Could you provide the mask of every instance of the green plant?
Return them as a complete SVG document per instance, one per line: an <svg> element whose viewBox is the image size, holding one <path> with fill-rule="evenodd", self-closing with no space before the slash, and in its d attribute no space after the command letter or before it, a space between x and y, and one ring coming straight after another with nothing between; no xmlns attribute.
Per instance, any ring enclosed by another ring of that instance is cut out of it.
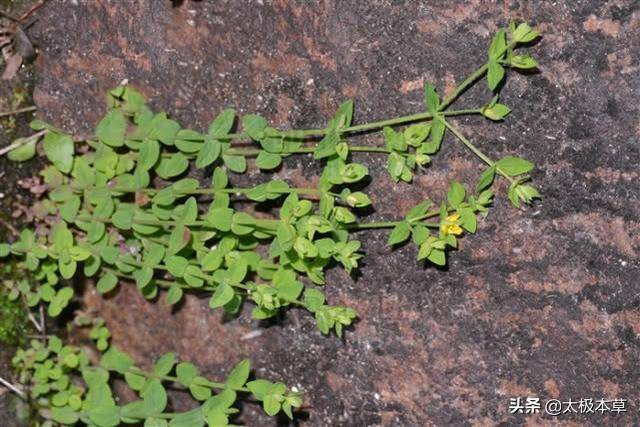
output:
<svg viewBox="0 0 640 427"><path fill-rule="evenodd" d="M263 379L250 380L250 362L244 359L234 367L223 382L212 381L200 375L197 368L191 363L177 361L175 354L167 353L158 359L151 370L144 370L136 366L132 358L115 347L104 346L99 363L94 363L83 348L64 344L55 335L46 341L32 340L28 349L18 351L12 361L19 373L21 385L28 389L28 396L39 416L45 420L42 426L50 426L54 424L73 425L80 422L84 425L99 427L111 427L123 424L142 424L146 426L193 427L208 425L218 427L228 426L231 418L239 411L234 406L238 394L250 394L261 403L266 413L273 416L282 411L292 418L293 410L302 406L301 393L288 390L285 384L279 382L273 383ZM168 400L167 391L168 387L185 389L198 404L193 410L179 413L168 411ZM115 379L123 379L127 386L138 395L138 399L123 405L117 403L112 390L112 384ZM104 329L103 323L98 321L91 332Z"/></svg>
<svg viewBox="0 0 640 427"><path fill-rule="evenodd" d="M495 161L486 155L449 120L454 115L481 115L492 121L501 121L511 110L499 102L497 93L481 107L461 110L447 109L461 94L485 75L490 91L496 92L505 78L505 67L528 69L537 66L532 57L514 54L515 48L538 37L527 24L510 24L509 29L497 31L489 48L487 62L472 73L448 96L442 99L431 84L424 85L425 112L358 125L353 124L354 104L346 100L323 129L277 130L259 115L242 116L240 132L235 132L236 114L231 108L221 111L205 133L183 128L164 113L152 113L141 94L130 87L117 87L106 96L110 109L97 126L93 137L79 142L61 130L37 120L31 126L38 133L18 144L9 155L18 162L34 156L38 141L51 164L40 173L49 192L32 208L41 226L35 231L24 229L16 242L0 245L0 257L15 256L41 285L34 287L10 283L11 296L24 297L31 307L44 302L50 316L58 316L74 297L71 279L81 272L85 277L95 277L100 293L112 292L121 282L134 282L147 299L156 299L163 288L165 304L176 305L187 291L209 295L209 305L236 315L245 301L253 303L253 318L266 319L289 307L301 307L313 313L318 328L324 335L333 330L339 337L358 315L353 308L329 305L319 287L325 284L325 271L337 264L351 274L362 256L360 242L353 237L360 230L390 228L389 245L400 245L411 239L418 248L417 257L445 266L448 250L457 248L459 235L476 232L478 217L486 217L493 198L492 184L497 175L509 181L508 198L516 208L540 195L527 183L533 164L519 157L507 156ZM360 188L368 167L351 161L352 152L370 152L386 156L387 169L393 182L411 182L415 173L430 162L448 132L487 165L472 192L458 181L451 184L445 201L421 201L401 218L370 223L360 219L360 209L371 205L371 199ZM274 170L286 156L312 154L324 167L315 187L296 188L279 179L245 188L231 185L229 173L244 173L253 161L260 170ZM383 146L350 144L351 134L379 131L386 141ZM249 202L266 206L272 214L239 209ZM94 335L102 339L97 346L107 348L108 335L99 324ZM201 169L202 181L187 175Z"/></svg>

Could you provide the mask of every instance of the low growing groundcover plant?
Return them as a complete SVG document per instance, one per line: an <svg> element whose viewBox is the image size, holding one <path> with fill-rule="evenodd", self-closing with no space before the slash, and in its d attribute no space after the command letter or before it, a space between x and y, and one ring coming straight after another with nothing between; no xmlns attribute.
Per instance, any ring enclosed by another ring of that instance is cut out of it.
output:
<svg viewBox="0 0 640 427"><path fill-rule="evenodd" d="M129 86L120 86L107 93L109 109L91 137L80 140L51 125L35 119L31 126L38 133L17 141L8 158L23 162L34 156L39 143L50 164L39 172L47 191L33 206L34 226L23 230L14 242L0 244L0 255L25 272L21 278L2 281L7 294L31 308L45 307L50 318L68 314L75 292L74 281L79 277L92 279L101 294L113 293L118 286L135 285L146 299L172 305L179 303L187 292L208 297L210 307L234 315L248 302L254 319L267 319L293 306L312 313L320 333L342 335L358 315L353 308L329 303L322 291L326 269L338 266L353 273L363 255L357 235L365 230L390 228L388 243L393 247L411 240L417 247L417 258L442 267L464 233L475 233L478 219L486 217L493 199L492 184L497 177L509 181L507 197L517 209L540 195L528 182L533 163L512 155L495 160L485 155L449 118L462 115L480 115L492 121L502 121L511 110L499 102L497 92L503 85L507 68L525 70L537 67L532 57L514 51L539 37L529 25L512 23L494 35L484 63L443 99L431 84L424 85L424 112L356 125L352 100L342 103L324 129L278 130L257 114L238 117L233 108L221 111L205 132L185 128L162 112L151 111L141 94ZM248 359L237 363L225 380L211 380L199 374L197 367L169 352L156 361L151 370L141 370L130 356L109 343L110 333L102 320L76 315L75 325L88 327L101 357L95 358L85 348L66 344L53 335L32 340L29 348L19 350L13 361L19 379L13 390L31 403L42 425L85 425L107 427L125 424L152 426L228 426L238 411L234 404L244 394L260 402L269 416L283 412L290 418L303 403L301 391L264 379L252 379ZM372 203L361 187L369 169L351 160L351 152L379 153L393 182L410 183L437 154L447 133L465 146L487 166L473 188L452 181L445 201L422 200L401 217L371 223L359 215ZM277 179L244 188L233 185L233 174L243 174L251 166L267 172L279 168L285 156L311 155L324 167L315 187L299 188ZM485 76L494 97L473 109L450 109L456 98ZM173 413L166 388L186 389L197 403L190 412ZM121 378L140 398L122 405L114 395L112 382ZM364 132L383 135L384 145L355 145L349 137ZM257 212L245 209L248 203L262 206Z"/></svg>

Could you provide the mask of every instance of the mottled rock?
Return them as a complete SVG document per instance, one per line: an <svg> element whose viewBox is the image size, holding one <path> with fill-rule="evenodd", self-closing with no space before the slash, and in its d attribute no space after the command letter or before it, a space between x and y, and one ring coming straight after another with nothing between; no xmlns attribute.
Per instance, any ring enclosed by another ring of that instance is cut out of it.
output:
<svg viewBox="0 0 640 427"><path fill-rule="evenodd" d="M514 110L505 123L495 124L476 117L456 120L473 141L493 157L516 153L537 163L533 179L545 198L522 212L511 208L501 193L490 216L450 259L448 269L440 270L416 262L414 248L387 249L385 231L361 234L367 255L357 281L336 269L327 274L329 300L359 309L361 320L342 340L320 336L307 313L294 311L268 326L244 317L226 321L209 311L206 301L191 297L176 311L143 301L131 285L106 302L89 293L85 300L105 317L114 333L114 341L145 363L165 351L176 351L215 376L246 355L254 360L258 375L283 379L307 391L308 417L302 425L532 425L541 423L607 425L639 424L640 266L638 166L640 142L639 98L640 10L636 1L585 1L555 2L320 2L175 2L143 1L125 6L120 2L47 2L29 35L39 46L35 99L42 117L76 134L90 131L105 109L101 100L105 91L126 79L183 124L202 129L225 106L262 114L279 127L321 127L343 98L354 97L357 121L362 122L421 110L422 82L431 81L446 93L484 60L491 33L511 17L533 22L545 35L531 50L540 63L540 73L527 76L511 73L501 99ZM439 199L452 178L473 183L482 166L450 136L440 154L412 186L390 183L379 155L357 156L369 164L373 179L370 190L379 210L370 217L392 216L427 197ZM509 397L538 396L543 399L629 398L629 413L619 415L509 415ZM311 158L289 159L281 175L294 181L311 180L318 171ZM477 105L490 97L482 83L457 102L461 106ZM253 405L245 405L243 420L252 425L270 425Z"/></svg>

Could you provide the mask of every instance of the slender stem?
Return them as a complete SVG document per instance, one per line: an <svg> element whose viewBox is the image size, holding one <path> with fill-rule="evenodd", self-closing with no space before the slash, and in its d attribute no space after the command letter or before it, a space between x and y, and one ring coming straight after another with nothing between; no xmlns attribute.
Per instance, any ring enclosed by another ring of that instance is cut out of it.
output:
<svg viewBox="0 0 640 427"><path fill-rule="evenodd" d="M469 87L485 74L488 68L488 63L486 63L477 69L458 86L456 88L453 93L446 97L443 101L439 108L439 111L443 111Z"/></svg>
<svg viewBox="0 0 640 427"><path fill-rule="evenodd" d="M443 101L439 108L439 111L443 111L465 91L487 72L488 68L488 62L482 66L477 69L470 75L459 85L456 88L453 93L446 97ZM509 49L511 49L515 47L517 43L513 42L506 46L498 53L498 57L505 53ZM481 109L476 111L481 112Z"/></svg>
<svg viewBox="0 0 640 427"><path fill-rule="evenodd" d="M25 399L26 397L23 391L8 381L1 377L0 378L0 384L1 384L11 391L18 395L20 398Z"/></svg>
<svg viewBox="0 0 640 427"><path fill-rule="evenodd" d="M177 191L175 192L181 195L198 194L247 194L255 188L226 188L222 189L208 188L201 188L199 189L184 191ZM119 187L109 187L109 190L113 192L126 193L149 193L153 194L163 190L166 188L141 188ZM291 188L284 190L277 190L284 194L296 193L297 194L302 194L321 195L323 192L313 188ZM340 197L340 195L332 192L324 192L335 197Z"/></svg>
<svg viewBox="0 0 640 427"><path fill-rule="evenodd" d="M38 108L35 106L29 106L31 107L26 107L10 111L0 112L0 117L10 116L11 115L15 115L28 112L34 111Z"/></svg>
<svg viewBox="0 0 640 427"><path fill-rule="evenodd" d="M491 167L496 167L496 172L506 178L509 182L513 184L515 182L510 176L503 172L500 168L496 166L496 163L487 156L481 151L454 127L447 121L443 120L445 125L457 138L461 142L470 150L484 162Z"/></svg>
<svg viewBox="0 0 640 427"><path fill-rule="evenodd" d="M372 222L364 223L348 224L347 227L348 230L379 229L382 228L392 228L404 221L390 221L388 222ZM419 222L411 221L412 225L420 225L431 228L439 228L440 225L438 223L428 222Z"/></svg>
<svg viewBox="0 0 640 427"><path fill-rule="evenodd" d="M424 112L390 119L362 124L349 127L343 129L339 129L339 133L354 133L391 126L403 124L418 121L427 120L433 118L433 114ZM469 115L481 113L479 109L467 109L463 110L458 110L443 113L447 116Z"/></svg>
<svg viewBox="0 0 640 427"><path fill-rule="evenodd" d="M0 149L0 156L1 156L11 151L29 143L37 139L48 132L48 130L43 130L27 138L19 140L15 142L4 148Z"/></svg>
<svg viewBox="0 0 640 427"><path fill-rule="evenodd" d="M391 126L432 119L434 117L431 113L424 112L420 113L397 117L385 120L376 121L342 128L337 130L341 134L357 133L380 128L387 126ZM296 130L280 131L280 135L290 139L303 139L307 137L320 137L326 135L328 131L327 129L306 129L304 130ZM461 110L455 110L444 112L446 116L472 115L480 113L480 109L463 109ZM250 138L245 132L231 133L220 139L229 140L244 140Z"/></svg>
<svg viewBox="0 0 640 427"><path fill-rule="evenodd" d="M161 380L175 382L179 383L179 379L174 376L160 375L150 372L144 371L141 369L136 367L132 367L128 369L129 373L140 375L149 378L159 379ZM207 380L206 383L200 384L201 385L216 389L225 389L230 388L226 383L216 382L211 381ZM237 388L231 388L232 390L244 392L250 392L249 388L243 387Z"/></svg>

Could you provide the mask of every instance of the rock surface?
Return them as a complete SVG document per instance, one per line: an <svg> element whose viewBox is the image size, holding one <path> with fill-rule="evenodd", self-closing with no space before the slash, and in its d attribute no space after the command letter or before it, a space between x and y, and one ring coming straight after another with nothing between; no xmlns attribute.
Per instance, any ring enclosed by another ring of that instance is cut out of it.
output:
<svg viewBox="0 0 640 427"><path fill-rule="evenodd" d="M466 2L251 2L65 2L47 1L29 35L41 48L37 63L35 101L43 118L76 134L90 131L104 111L103 93L126 79L146 94L154 108L166 110L183 124L201 130L225 106L262 114L278 127L321 127L342 99L354 98L358 123L422 110L422 83L429 80L446 93L484 60L491 34L511 17L534 23L545 36L530 51L540 61L540 74L510 74L501 99L514 110L505 123L493 124L478 117L456 120L471 139L494 158L515 153L536 162L533 180L545 197L531 208L517 212L507 204L502 185L493 210L476 235L466 237L445 271L416 262L413 247L391 250L385 246L386 231L361 235L367 255L357 280L336 269L328 274L327 294L332 303L357 307L361 320L342 340L320 336L307 312L290 311L275 323L261 324L244 316L226 321L210 311L205 300L190 298L175 312L143 300L132 285L105 302L90 291L85 300L109 322L116 343L144 362L170 350L200 365L211 377L222 373L242 357L251 357L260 376L283 379L306 391L308 405L300 425L510 425L550 423L555 419L545 414L513 415L507 410L510 397L538 397L542 399L623 398L630 400L627 414L563 414L554 422L605 425L640 424L640 308L640 211L639 188L640 6L633 1L508 2L504 3ZM370 218L393 217L425 198L440 199L452 178L472 184L482 170L477 160L450 136L442 151L412 185L393 185L384 171L383 157L372 155L356 157L369 165L373 180L369 190L378 209ZM300 185L318 172L311 158L291 159L279 175ZM456 106L477 106L490 97L483 83L458 100ZM241 419L249 425L271 425L254 405L246 404ZM187 404L174 396L178 409Z"/></svg>

